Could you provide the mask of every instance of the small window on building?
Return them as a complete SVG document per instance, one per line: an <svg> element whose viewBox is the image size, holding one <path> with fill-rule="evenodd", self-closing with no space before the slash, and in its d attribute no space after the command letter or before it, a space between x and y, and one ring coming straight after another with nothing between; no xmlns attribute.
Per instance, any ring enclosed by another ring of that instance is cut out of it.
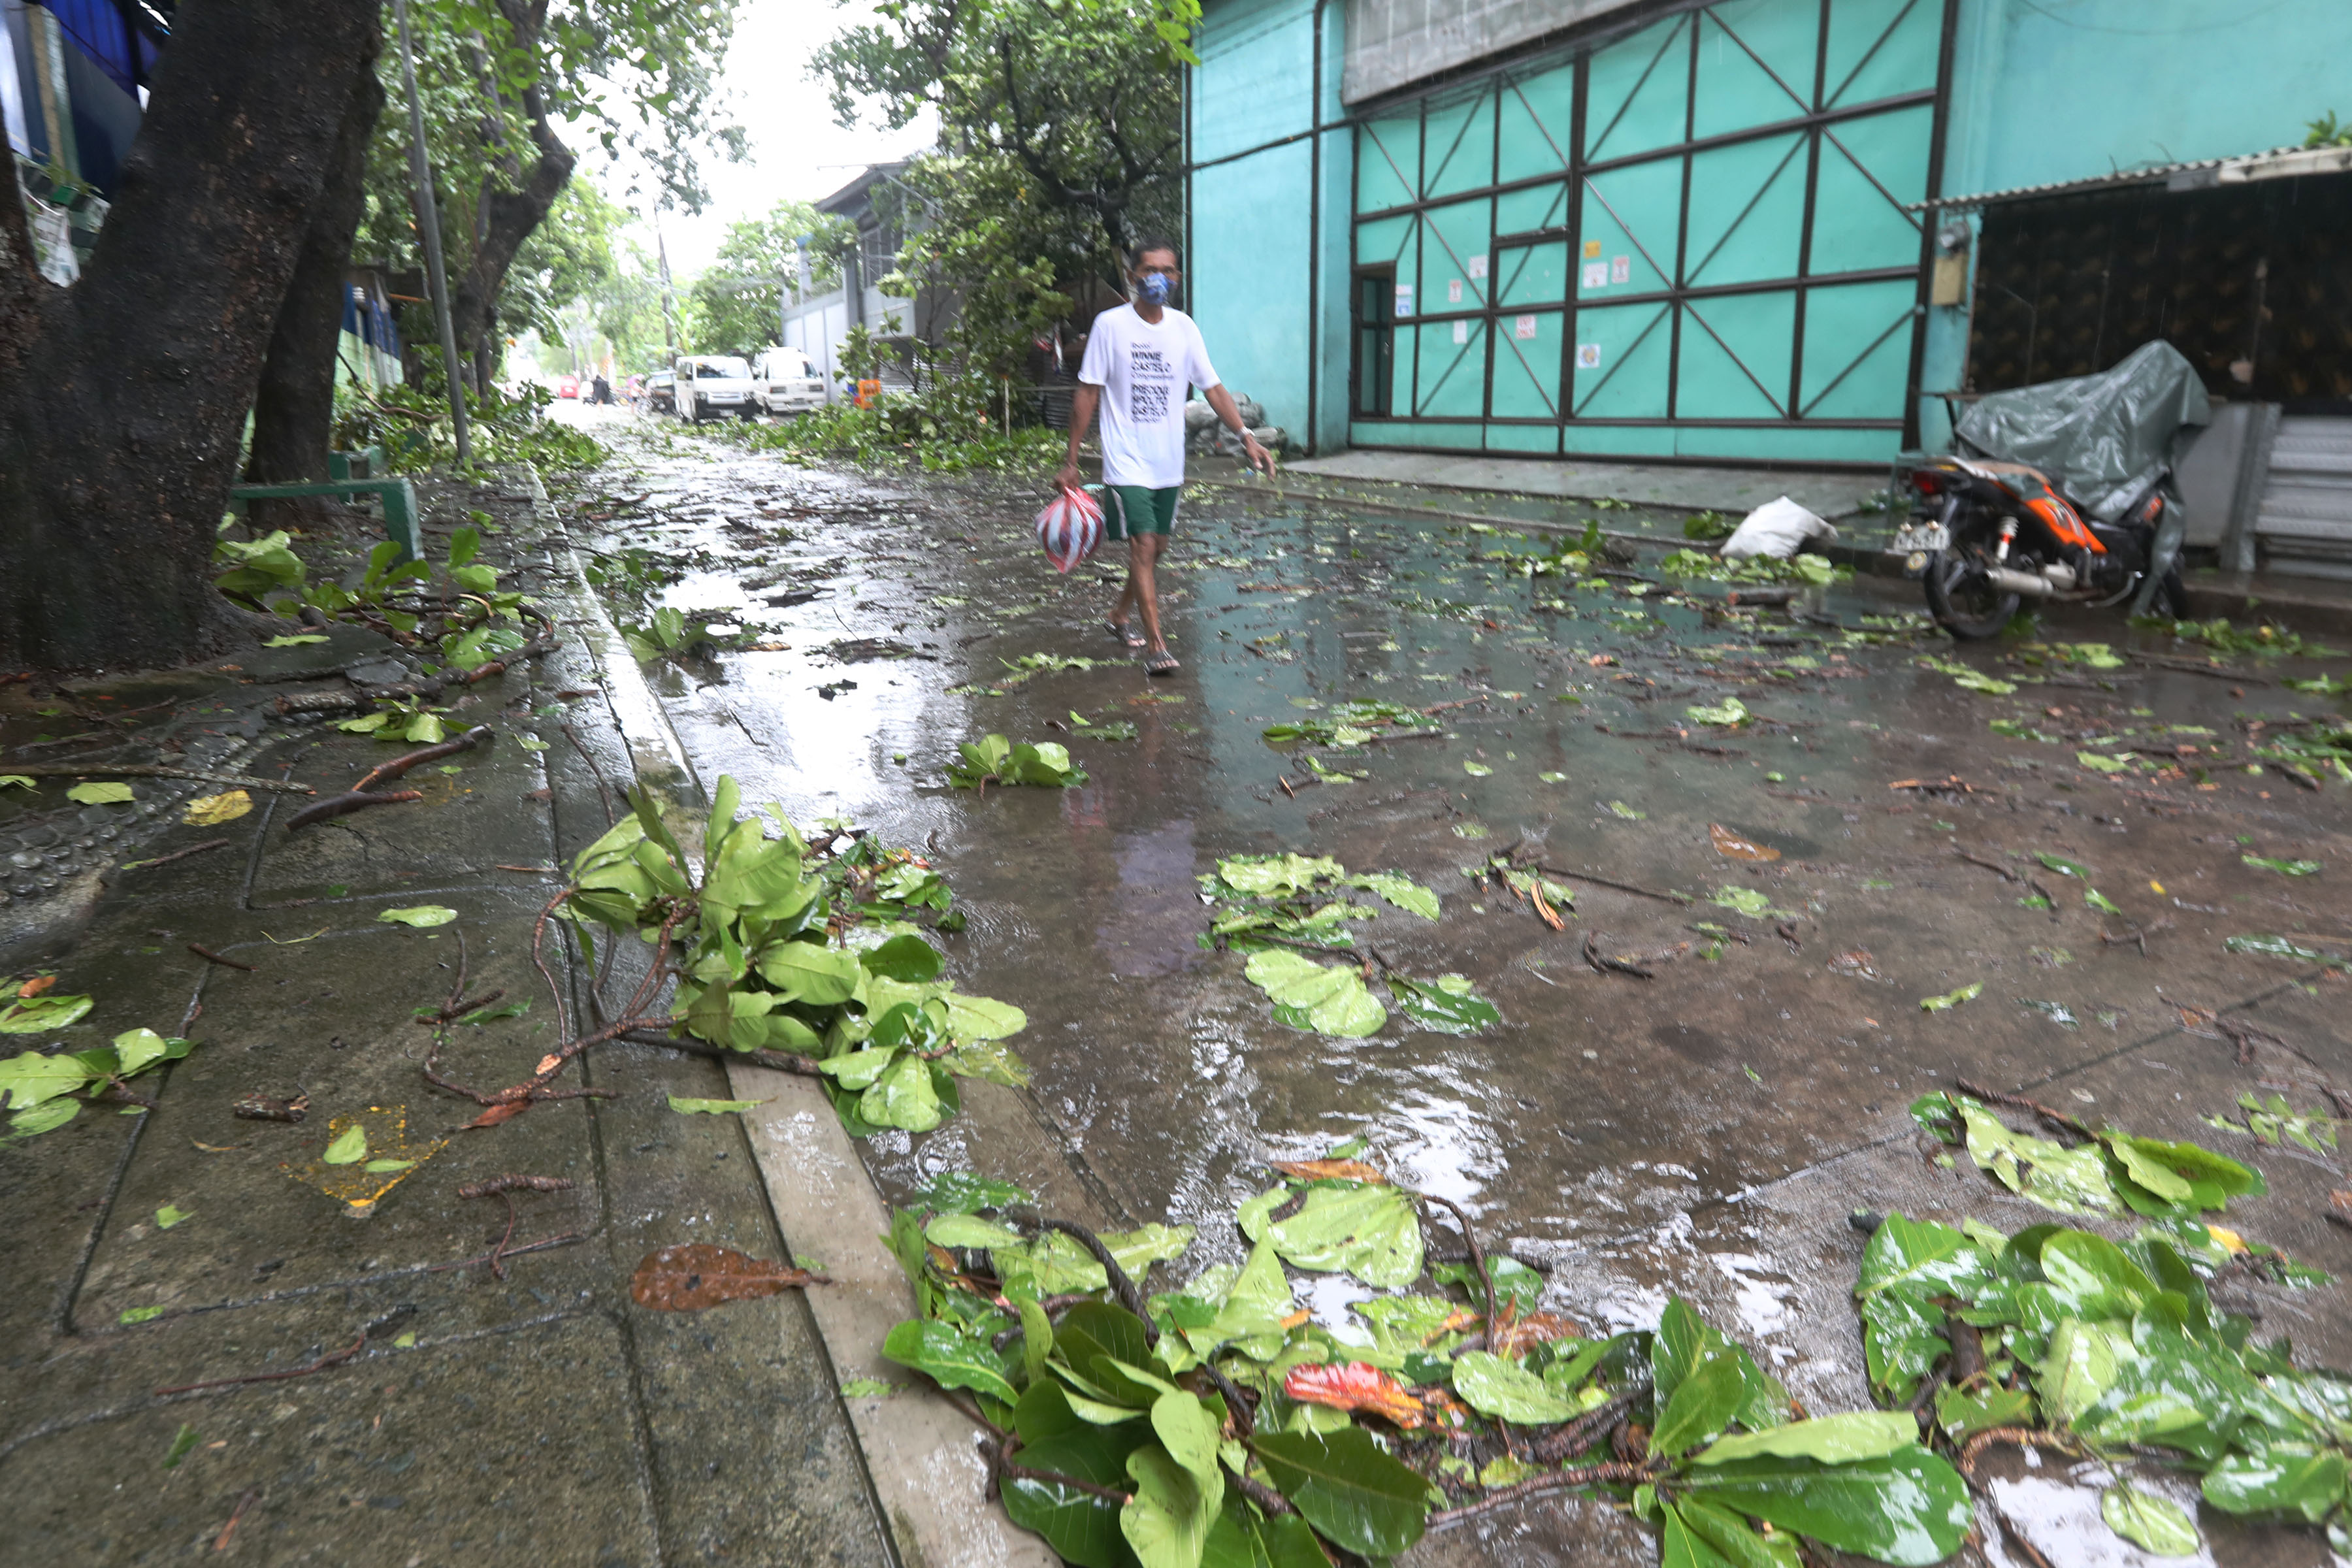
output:
<svg viewBox="0 0 2352 1568"><path fill-rule="evenodd" d="M1393 268L1360 270L1355 277L1354 309L1354 344L1351 367L1352 407L1357 416L1386 416L1391 414L1393 374L1395 283Z"/></svg>

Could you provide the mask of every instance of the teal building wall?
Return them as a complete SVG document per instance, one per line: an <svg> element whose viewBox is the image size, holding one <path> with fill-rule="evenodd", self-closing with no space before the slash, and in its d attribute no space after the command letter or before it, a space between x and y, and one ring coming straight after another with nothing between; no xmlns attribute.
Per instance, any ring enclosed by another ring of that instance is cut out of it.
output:
<svg viewBox="0 0 2352 1568"><path fill-rule="evenodd" d="M1566 30L1493 52L1351 105L1339 99L1350 6L1388 3L1382 47L1396 58L1391 0L1209 0L1188 88L1192 303L1225 380L1320 452L1349 445L1666 460L1873 464L1946 436L1939 391L1957 388L1966 369L1969 309L1927 304L1935 215L1914 209L1932 197L2095 176L2121 168L2257 152L2302 141L2305 121L2328 110L2352 117L2352 0L1756 0L1566 6ZM1477 26L1475 6L1429 2L1433 39Z"/></svg>
<svg viewBox="0 0 2352 1568"><path fill-rule="evenodd" d="M1339 97L1345 30L1345 0L1207 0L1186 100L1188 298L1225 386L1263 403L1269 419L1313 451L1326 452L1345 447L1348 358L1348 209L1356 136Z"/></svg>

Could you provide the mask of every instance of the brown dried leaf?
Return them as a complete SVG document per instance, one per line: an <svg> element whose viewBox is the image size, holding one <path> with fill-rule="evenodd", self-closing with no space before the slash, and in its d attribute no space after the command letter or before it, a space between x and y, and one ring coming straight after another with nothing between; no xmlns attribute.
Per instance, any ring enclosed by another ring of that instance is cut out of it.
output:
<svg viewBox="0 0 2352 1568"><path fill-rule="evenodd" d="M489 1105L476 1118L464 1125L464 1131L492 1128L514 1118L529 1109L531 1102L526 1099Z"/></svg>
<svg viewBox="0 0 2352 1568"><path fill-rule="evenodd" d="M731 1301L770 1296L825 1279L810 1271L755 1258L734 1249L706 1244L683 1244L665 1247L646 1256L631 1278L631 1297L639 1306L664 1311L698 1310Z"/></svg>
<svg viewBox="0 0 2352 1568"><path fill-rule="evenodd" d="M16 995L21 998L31 998L41 994L54 986L58 978L54 973L39 975L26 982L17 989Z"/></svg>
<svg viewBox="0 0 2352 1568"><path fill-rule="evenodd" d="M1417 1429L1427 1417L1423 1403L1386 1373L1361 1362L1341 1364L1303 1364L1293 1368L1285 1379L1284 1393L1294 1401L1320 1405L1349 1412L1366 1412L1383 1417L1403 1430Z"/></svg>
<svg viewBox="0 0 2352 1568"><path fill-rule="evenodd" d="M1351 1160L1316 1160L1312 1161L1274 1162L1271 1167L1284 1174L1305 1180L1349 1180L1376 1184L1387 1184L1388 1177L1374 1167L1361 1162Z"/></svg>
<svg viewBox="0 0 2352 1568"><path fill-rule="evenodd" d="M2337 1211L2352 1215L2352 1191L2337 1189L2331 1191L2329 1195L2331 1204Z"/></svg>
<svg viewBox="0 0 2352 1568"><path fill-rule="evenodd" d="M1719 825L1710 824L1708 832L1717 852L1727 858L1754 862L1771 862L1782 858L1780 850L1758 844L1738 836Z"/></svg>
<svg viewBox="0 0 2352 1568"><path fill-rule="evenodd" d="M534 1068L534 1076L545 1075L561 1065L562 1058L553 1054L549 1054L542 1057Z"/></svg>
<svg viewBox="0 0 2352 1568"><path fill-rule="evenodd" d="M1583 1338L1581 1330L1570 1321L1552 1312L1538 1311L1519 1319L1514 1316L1514 1306L1507 1305L1498 1314L1500 1321L1489 1337L1489 1347L1496 1354L1514 1361L1537 1344L1550 1342L1566 1338Z"/></svg>
<svg viewBox="0 0 2352 1568"><path fill-rule="evenodd" d="M1483 1323L1483 1315L1466 1309L1457 1309L1450 1313L1446 1319L1422 1338L1421 1344L1426 1348L1450 1333Z"/></svg>
<svg viewBox="0 0 2352 1568"><path fill-rule="evenodd" d="M238 1119L299 1123L305 1119L309 1104L308 1093L299 1093L289 1100L279 1100L256 1091L241 1097L232 1102L232 1114Z"/></svg>

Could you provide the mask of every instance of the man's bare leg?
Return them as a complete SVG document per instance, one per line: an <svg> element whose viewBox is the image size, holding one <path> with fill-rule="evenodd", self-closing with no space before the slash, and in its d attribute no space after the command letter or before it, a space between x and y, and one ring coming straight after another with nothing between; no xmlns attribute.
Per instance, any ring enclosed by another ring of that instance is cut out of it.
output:
<svg viewBox="0 0 2352 1568"><path fill-rule="evenodd" d="M1166 649L1160 622L1154 567L1165 536L1154 533L1139 533L1130 540L1130 570L1129 583L1121 602L1123 607L1131 594L1139 610L1142 626L1149 648L1152 653L1164 653Z"/></svg>
<svg viewBox="0 0 2352 1568"><path fill-rule="evenodd" d="M1109 617L1109 625L1123 629L1126 643L1131 647L1142 646L1129 623L1138 599L1135 562L1142 542L1152 536L1141 535L1130 537L1130 569L1114 609Z"/></svg>

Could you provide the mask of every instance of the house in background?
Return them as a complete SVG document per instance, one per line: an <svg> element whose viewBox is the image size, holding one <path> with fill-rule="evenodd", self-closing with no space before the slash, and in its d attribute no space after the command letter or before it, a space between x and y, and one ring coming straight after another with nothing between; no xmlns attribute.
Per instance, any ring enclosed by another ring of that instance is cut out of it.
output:
<svg viewBox="0 0 2352 1568"><path fill-rule="evenodd" d="M922 227L921 198L898 180L908 165L898 162L871 165L845 185L814 204L819 212L851 221L857 229L857 246L845 260L843 286L826 293L797 299L782 311L783 344L803 352L828 386L828 398L854 395L843 381L837 355L850 328L860 325L894 351L898 365L884 369L885 381L905 381L911 351L917 344L938 345L959 304L951 289L925 286L910 298L886 293L878 284L898 270L898 253L908 234Z"/></svg>
<svg viewBox="0 0 2352 1568"><path fill-rule="evenodd" d="M0 114L45 276L62 285L79 277L80 257L93 245L145 106L150 79L168 39L177 0L0 0Z"/></svg>
<svg viewBox="0 0 2352 1568"><path fill-rule="evenodd" d="M2317 497L2328 464L2352 468L2352 159L2299 152L2310 120L2351 110L2352 6L2336 0L2275 0L2254 16L2199 0L1207 0L1186 96L1188 292L1224 373L1321 454L1356 447L1646 461L1880 466L1906 448L1945 445L1959 398L2105 367L2157 335L2182 348L2233 411L2216 423L2215 476L2191 497L2193 540L2352 563L2352 488ZM2273 448L2302 467L2294 537L2260 467Z"/></svg>

